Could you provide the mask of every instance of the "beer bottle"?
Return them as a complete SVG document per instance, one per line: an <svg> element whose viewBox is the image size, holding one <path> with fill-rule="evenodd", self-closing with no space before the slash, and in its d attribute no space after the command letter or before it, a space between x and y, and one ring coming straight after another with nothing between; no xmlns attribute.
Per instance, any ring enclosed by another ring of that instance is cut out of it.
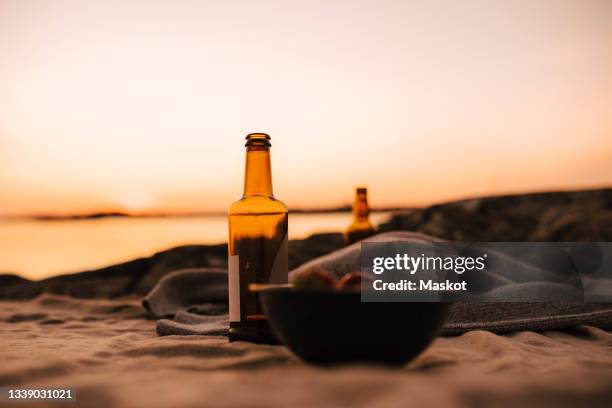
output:
<svg viewBox="0 0 612 408"><path fill-rule="evenodd" d="M350 244L359 241L377 233L369 221L369 209L367 199L367 188L361 187L357 187L352 211L353 213L353 221L346 230L344 236L346 244Z"/></svg>
<svg viewBox="0 0 612 408"><path fill-rule="evenodd" d="M252 133L246 136L246 165L243 197L231 205L229 212L229 257L228 262L229 316L230 325L229 334L229 341L242 340L264 343L272 343L276 342L269 328L259 302L259 296L248 288L252 284L288 283L288 208L273 196L272 188L270 150L270 136L263 133Z"/></svg>

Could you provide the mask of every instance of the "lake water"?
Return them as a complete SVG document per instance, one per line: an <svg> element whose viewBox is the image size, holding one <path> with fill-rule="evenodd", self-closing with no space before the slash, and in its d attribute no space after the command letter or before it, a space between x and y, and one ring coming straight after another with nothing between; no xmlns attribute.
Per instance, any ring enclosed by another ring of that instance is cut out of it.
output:
<svg viewBox="0 0 612 408"><path fill-rule="evenodd" d="M156 252L180 245L225 243L227 239L227 217L220 216L151 218L107 218L87 220L38 221L30 220L0 220L0 273L14 273L30 279L39 279L55 275L98 268L144 256L149 256ZM324 214L289 214L289 239L304 238L314 233L343 231L351 220L351 213L328 213ZM388 220L390 212L377 212L371 214L371 221L376 225Z"/></svg>

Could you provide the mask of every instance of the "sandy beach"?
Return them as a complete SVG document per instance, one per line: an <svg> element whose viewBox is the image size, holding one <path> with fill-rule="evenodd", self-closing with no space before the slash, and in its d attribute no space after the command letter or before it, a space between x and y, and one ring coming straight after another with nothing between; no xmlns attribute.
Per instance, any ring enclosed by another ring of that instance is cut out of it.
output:
<svg viewBox="0 0 612 408"><path fill-rule="evenodd" d="M592 327L579 327L567 332L518 332L503 337L484 331L473 331L460 336L438 338L428 350L405 368L397 369L356 364L326 368L312 367L301 362L282 346L256 345L242 342L228 343L226 337L204 336L156 336L155 321L147 319L138 300L84 300L52 295L43 295L29 301L0 301L0 328L2 335L0 386L69 387L76 389L78 405L96 407L127 406L131 407L256 406L266 407L307 406L421 406L425 404L452 406L469 404L486 405L493 403L518 406L535 406L547 403L557 406L607 406L612 396L612 334Z"/></svg>

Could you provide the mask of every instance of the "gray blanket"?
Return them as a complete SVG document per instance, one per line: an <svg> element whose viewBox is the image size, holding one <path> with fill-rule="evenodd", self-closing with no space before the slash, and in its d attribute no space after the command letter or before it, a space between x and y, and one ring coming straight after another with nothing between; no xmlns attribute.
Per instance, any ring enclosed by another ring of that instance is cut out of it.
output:
<svg viewBox="0 0 612 408"><path fill-rule="evenodd" d="M218 269L200 268L177 271L163 278L143 300L144 307L155 317L160 318L156 328L158 335L225 334L228 326L227 309L227 275L225 270ZM564 302L458 302L454 304L449 320L444 329L443 334L454 335L477 329L501 333L525 330L538 331L569 328L580 325L588 325L606 329L612 329L612 304L607 303ZM300 273L315 269L323 269L339 277L348 272L360 270L360 244L357 243L306 263L290 272L290 280ZM439 242L440 240L426 235L408 232L390 232L375 236L369 240L381 242L401 241L415 243ZM505 285L504 289L511 295L513 290L523 290L523 288ZM522 266L517 263L517 268Z"/></svg>
<svg viewBox="0 0 612 408"><path fill-rule="evenodd" d="M143 300L143 305L147 311L155 317L162 318L157 322L156 330L159 335L187 335L191 334L220 335L226 334L229 325L227 300L228 296L226 270L207 268L196 268L177 271L163 277L147 296Z"/></svg>

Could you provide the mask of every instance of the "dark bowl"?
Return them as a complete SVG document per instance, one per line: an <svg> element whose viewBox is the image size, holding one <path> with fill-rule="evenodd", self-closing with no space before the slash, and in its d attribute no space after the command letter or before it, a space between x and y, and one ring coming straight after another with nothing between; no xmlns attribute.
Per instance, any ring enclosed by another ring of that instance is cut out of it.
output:
<svg viewBox="0 0 612 408"><path fill-rule="evenodd" d="M305 361L320 364L354 361L367 361L398 365L404 364L422 352L438 334L449 315L451 303L432 302L428 303L402 302L361 302L360 292L312 291L297 290L290 287L269 287L259 290L263 308L272 329L279 340Z"/></svg>

